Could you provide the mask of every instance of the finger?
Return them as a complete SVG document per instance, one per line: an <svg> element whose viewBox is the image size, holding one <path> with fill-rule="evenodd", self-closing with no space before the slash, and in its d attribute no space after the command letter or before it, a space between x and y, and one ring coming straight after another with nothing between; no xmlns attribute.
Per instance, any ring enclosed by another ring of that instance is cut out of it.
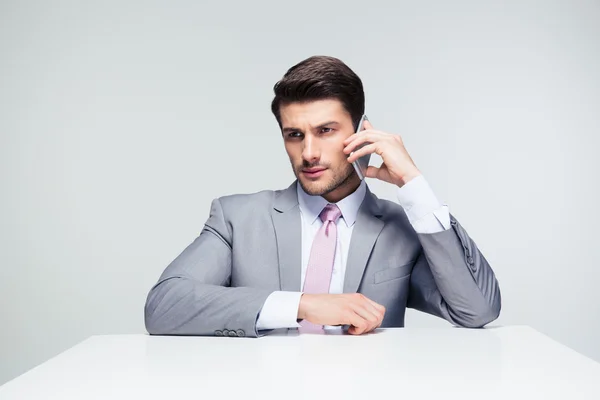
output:
<svg viewBox="0 0 600 400"><path fill-rule="evenodd" d="M363 131L359 134L354 134L348 137L343 143L344 147L343 152L347 154L349 154L358 146L359 146L367 141L367 132Z"/></svg>
<svg viewBox="0 0 600 400"><path fill-rule="evenodd" d="M367 133L366 129L358 133L354 133L348 137L343 141L343 145L346 146L351 142L354 140Z"/></svg>
<svg viewBox="0 0 600 400"><path fill-rule="evenodd" d="M361 334L365 332L369 325L368 321L363 318L353 310L351 309L347 313L345 323L353 326L349 329L349 333L351 329L353 334Z"/></svg>
<svg viewBox="0 0 600 400"><path fill-rule="evenodd" d="M366 171L366 177L372 178L376 178L378 175L380 168L372 166L368 166L367 170Z"/></svg>
<svg viewBox="0 0 600 400"><path fill-rule="evenodd" d="M353 162L359 158L364 156L368 154L377 153L379 148L377 144L373 143L370 144L365 146L357 150L348 157L347 161L351 163Z"/></svg>
<svg viewBox="0 0 600 400"><path fill-rule="evenodd" d="M366 326L362 332L363 333L369 332L375 328L379 323L379 316L375 308L369 303L365 301L361 301L363 302L351 304L351 306L356 313L362 318L366 321Z"/></svg>
<svg viewBox="0 0 600 400"><path fill-rule="evenodd" d="M363 319L368 321L373 324L378 322L379 317L376 310L369 304L365 303L361 304L352 304L351 307L354 311L357 314Z"/></svg>
<svg viewBox="0 0 600 400"><path fill-rule="evenodd" d="M382 322L383 322L383 318L385 314L385 307L376 303L372 300L365 296L363 304L371 313L375 317L375 321L371 320L371 325L367 331L370 332L380 327Z"/></svg>
<svg viewBox="0 0 600 400"><path fill-rule="evenodd" d="M383 313L385 312L385 307L374 301L365 296L365 298L369 303L373 305L374 308Z"/></svg>
<svg viewBox="0 0 600 400"><path fill-rule="evenodd" d="M380 329L381 324L382 323L379 323L367 332L365 333L370 333L376 331L379 327Z"/></svg>
<svg viewBox="0 0 600 400"><path fill-rule="evenodd" d="M373 330L381 326L383 319L385 315L385 307L366 297L364 297L365 301L365 303L369 304L370 307L372 307L373 312L377 317L377 323L373 326Z"/></svg>
<svg viewBox="0 0 600 400"><path fill-rule="evenodd" d="M365 329L364 333L370 332L375 329L381 324L383 317L382 313L378 310L368 301L363 301L363 303L358 307L362 306L362 309L357 309L357 313L368 320L369 326ZM369 313L371 315L366 315L365 313Z"/></svg>
<svg viewBox="0 0 600 400"><path fill-rule="evenodd" d="M378 322L380 319L382 312L380 307L378 307L377 303L374 302L366 297L363 297L362 301L356 304L356 307L362 307L362 309L366 310L372 314L375 319L376 320L368 319L373 322ZM363 314L358 313L361 315Z"/></svg>
<svg viewBox="0 0 600 400"><path fill-rule="evenodd" d="M382 132L370 130L366 130L358 133L353 134L344 140L343 143L345 147L344 151L349 148L350 143L355 147L365 142L365 141L374 142L378 140L383 140L386 136L386 134ZM351 149L348 153L352 151Z"/></svg>
<svg viewBox="0 0 600 400"><path fill-rule="evenodd" d="M352 334L353 335L358 335L365 334L370 332L375 329L373 329L369 328L364 330L362 330L354 326L352 326L348 329L348 333Z"/></svg>

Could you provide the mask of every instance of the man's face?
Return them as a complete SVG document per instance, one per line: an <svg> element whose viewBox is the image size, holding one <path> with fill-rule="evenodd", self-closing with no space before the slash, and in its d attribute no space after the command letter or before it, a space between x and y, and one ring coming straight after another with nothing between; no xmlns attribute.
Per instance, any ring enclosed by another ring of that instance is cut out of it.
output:
<svg viewBox="0 0 600 400"><path fill-rule="evenodd" d="M359 181L352 166L347 160L347 155L343 153L343 141L354 133L352 119L339 100L332 99L298 103L293 103L281 106L280 113L284 143L294 172L304 191L311 195L321 195L331 202L336 202L350 193L358 186Z"/></svg>

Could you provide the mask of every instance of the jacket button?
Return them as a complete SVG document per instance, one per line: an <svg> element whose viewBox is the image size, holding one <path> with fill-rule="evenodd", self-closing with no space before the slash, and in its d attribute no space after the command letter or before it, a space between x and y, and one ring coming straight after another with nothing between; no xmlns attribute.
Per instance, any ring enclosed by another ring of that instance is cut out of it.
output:
<svg viewBox="0 0 600 400"><path fill-rule="evenodd" d="M216 330L215 332L215 336L223 336L223 332L220 330Z"/></svg>
<svg viewBox="0 0 600 400"><path fill-rule="evenodd" d="M245 336L245 332L241 329L240 329L236 331L238 337L243 337Z"/></svg>
<svg viewBox="0 0 600 400"><path fill-rule="evenodd" d="M222 332L223 336L228 336L229 331L226 329L225 328Z"/></svg>
<svg viewBox="0 0 600 400"><path fill-rule="evenodd" d="M230 330L229 332L228 330L228 335L231 337L236 337L237 335L236 331L232 330Z"/></svg>
<svg viewBox="0 0 600 400"><path fill-rule="evenodd" d="M474 261L473 257L469 256L467 259L467 262L471 265L475 264L474 263Z"/></svg>

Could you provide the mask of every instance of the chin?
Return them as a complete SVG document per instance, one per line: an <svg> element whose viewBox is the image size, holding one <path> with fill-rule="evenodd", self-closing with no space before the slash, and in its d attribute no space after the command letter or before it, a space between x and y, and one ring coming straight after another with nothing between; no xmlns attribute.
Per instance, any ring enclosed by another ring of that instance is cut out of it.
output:
<svg viewBox="0 0 600 400"><path fill-rule="evenodd" d="M299 181L302 187L307 194L315 196L319 196L325 194L328 186L326 183L322 182L308 181L301 178Z"/></svg>

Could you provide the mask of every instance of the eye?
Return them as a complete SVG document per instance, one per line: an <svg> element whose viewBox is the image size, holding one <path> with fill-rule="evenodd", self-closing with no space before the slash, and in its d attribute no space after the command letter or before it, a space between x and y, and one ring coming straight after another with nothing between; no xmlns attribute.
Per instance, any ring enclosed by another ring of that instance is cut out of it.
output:
<svg viewBox="0 0 600 400"><path fill-rule="evenodd" d="M332 131L332 128L322 128L321 131L321 133L328 133Z"/></svg>
<svg viewBox="0 0 600 400"><path fill-rule="evenodd" d="M288 137L293 138L297 138L302 136L302 133L297 131L293 132L290 132L288 135Z"/></svg>

